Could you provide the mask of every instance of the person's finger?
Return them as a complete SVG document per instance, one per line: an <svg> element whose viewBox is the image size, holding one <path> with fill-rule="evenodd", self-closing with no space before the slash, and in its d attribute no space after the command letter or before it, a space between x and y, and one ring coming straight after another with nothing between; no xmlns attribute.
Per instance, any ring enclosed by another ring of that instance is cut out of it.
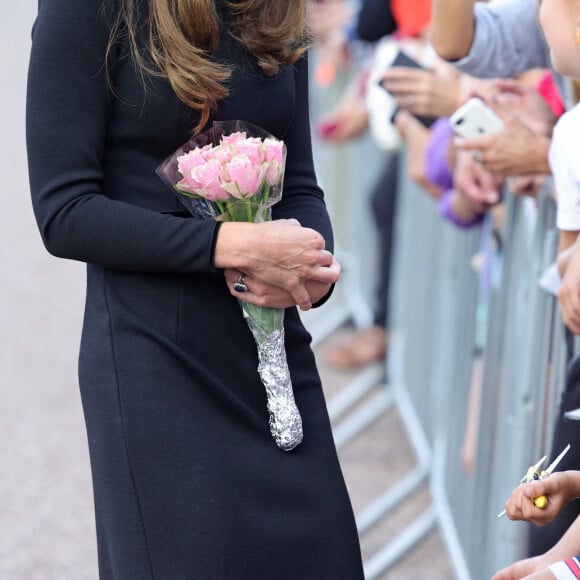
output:
<svg viewBox="0 0 580 580"><path fill-rule="evenodd" d="M511 565L497 572L490 580L520 580L528 576L536 571L533 563L533 559L526 559L518 561Z"/></svg>
<svg viewBox="0 0 580 580"><path fill-rule="evenodd" d="M232 269L227 272L224 272L226 282L231 294L242 300L248 300L251 294L258 297L260 294L258 286L260 285L256 280L252 280L249 275L236 270Z"/></svg>
<svg viewBox="0 0 580 580"><path fill-rule="evenodd" d="M481 192L481 196L486 203L491 204L495 204L499 202L501 195L499 188L497 186L495 177L491 172L487 170L487 166L480 166L475 168L475 175Z"/></svg>
<svg viewBox="0 0 580 580"><path fill-rule="evenodd" d="M574 315L570 315L566 321L565 319L565 324L574 335L580 335L580 316Z"/></svg>
<svg viewBox="0 0 580 580"><path fill-rule="evenodd" d="M570 331L574 333L571 322L571 317L569 313L567 302L564 298L560 298L560 308L561 312L562 320L564 324Z"/></svg>
<svg viewBox="0 0 580 580"><path fill-rule="evenodd" d="M511 520L520 520L522 517L522 508L521 510L522 496L520 486L519 486L513 490L505 505L506 513L507 517Z"/></svg>
<svg viewBox="0 0 580 580"><path fill-rule="evenodd" d="M485 100L486 104L491 108L504 124L504 131L506 126L513 125L514 123L521 124L514 112L513 107L502 105L502 101L501 92Z"/></svg>
<svg viewBox="0 0 580 580"><path fill-rule="evenodd" d="M489 154L485 155L481 162L486 171L491 175L502 180L506 178L505 177L509 172L509 166L506 161L502 159L497 157L491 151Z"/></svg>
<svg viewBox="0 0 580 580"><path fill-rule="evenodd" d="M327 250L320 250L319 255L320 256L320 260L318 263L319 266L323 266L327 267L331 265L333 263L334 257L332 253Z"/></svg>
<svg viewBox="0 0 580 580"><path fill-rule="evenodd" d="M322 282L326 284L333 284L337 282L341 274L341 265L330 252L323 251L330 259L329 263L319 267L314 270L308 279L313 281ZM296 285L289 290L298 307L303 311L311 308L312 304L311 298L303 282L297 282Z"/></svg>
<svg viewBox="0 0 580 580"><path fill-rule="evenodd" d="M571 332L576 335L580 334L580 315L577 311L574 305L572 300L565 296L560 302L562 312L562 316L564 324L568 327Z"/></svg>
<svg viewBox="0 0 580 580"><path fill-rule="evenodd" d="M505 569L499 571L489 580L516 580L516 577L512 574L510 569L509 568L505 568Z"/></svg>
<svg viewBox="0 0 580 580"><path fill-rule="evenodd" d="M454 175L454 182L455 188L461 192L462 194L471 199L479 202L484 201L480 194L480 188L479 188L472 168L468 167L462 167L460 171L456 171Z"/></svg>
<svg viewBox="0 0 580 580"><path fill-rule="evenodd" d="M456 148L462 150L480 150L484 151L492 147L494 142L494 135L482 135L484 136L470 138L456 137L453 139L453 143Z"/></svg>
<svg viewBox="0 0 580 580"><path fill-rule="evenodd" d="M462 190L465 195L477 202L485 202L485 192L479 187L476 182L470 181L466 181L462 186Z"/></svg>
<svg viewBox="0 0 580 580"><path fill-rule="evenodd" d="M339 278L342 272L342 267L340 263L333 257L332 262L328 267L328 268L333 276L336 276L336 281Z"/></svg>
<svg viewBox="0 0 580 580"><path fill-rule="evenodd" d="M556 486L550 481L550 477L546 479L532 482L524 486L523 493L524 496L531 499L538 497L542 495L549 496L557 491Z"/></svg>
<svg viewBox="0 0 580 580"><path fill-rule="evenodd" d="M568 301L568 326L573 333L576 334L580 333L580 298L575 290L569 293L570 295Z"/></svg>
<svg viewBox="0 0 580 580"><path fill-rule="evenodd" d="M382 80L383 87L396 98L404 95L411 94L419 96L424 100L430 99L435 91L433 84L429 79L415 78L417 79L407 78L405 79L398 79Z"/></svg>
<svg viewBox="0 0 580 580"><path fill-rule="evenodd" d="M396 94L395 99L399 107L412 113L418 113L418 111L421 107L421 103L419 101L419 97L414 93Z"/></svg>
<svg viewBox="0 0 580 580"><path fill-rule="evenodd" d="M530 521L536 517L539 510L534 503L534 497L528 497L522 494L522 501L520 506L521 510L522 520Z"/></svg>
<svg viewBox="0 0 580 580"><path fill-rule="evenodd" d="M340 264L334 260L332 254L329 252L324 251L324 253L328 255L328 259L325 255L324 262L319 263L311 272L310 274L306 276L306 279L311 279L330 284L335 283L339 278L341 271Z"/></svg>
<svg viewBox="0 0 580 580"><path fill-rule="evenodd" d="M383 85L391 94L396 95L408 93L426 92L426 84L418 79L383 79Z"/></svg>
<svg viewBox="0 0 580 580"><path fill-rule="evenodd" d="M421 69L412 67L396 66L392 66L386 70L382 78L387 81L406 81L404 80L420 81L428 77L434 73L427 69Z"/></svg>
<svg viewBox="0 0 580 580"><path fill-rule="evenodd" d="M514 79L505 79L497 78L499 79L494 79L493 84L496 89L500 92L508 92L518 96L523 96L525 93L525 89L522 84Z"/></svg>
<svg viewBox="0 0 580 580"><path fill-rule="evenodd" d="M296 288L290 292L297 305L302 311L306 311L310 309L312 305L311 299L309 294L304 286L301 286Z"/></svg>
<svg viewBox="0 0 580 580"><path fill-rule="evenodd" d="M414 120L411 114L405 109L400 109L397 113L395 117L394 122L396 128L403 137L405 138L409 126Z"/></svg>

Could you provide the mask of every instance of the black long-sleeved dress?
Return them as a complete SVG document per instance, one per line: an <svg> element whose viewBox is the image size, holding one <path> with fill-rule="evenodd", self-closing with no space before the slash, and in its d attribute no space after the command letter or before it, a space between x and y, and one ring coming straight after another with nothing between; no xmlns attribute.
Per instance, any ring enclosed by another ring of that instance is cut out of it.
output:
<svg viewBox="0 0 580 580"><path fill-rule="evenodd" d="M290 453L277 449L269 432L264 388L258 377L256 347L238 305L211 262L216 223L184 218L176 198L154 173L159 163L190 137L197 115L178 100L165 80L147 78L144 87L122 43L113 50L109 71L114 92L107 80L104 57L116 7L114 0L41 0L33 34L27 106L27 137L33 206L44 243L52 254L87 262L87 298L79 361L79 377L90 450L94 492L101 580L355 580L363 577L359 546L352 511L336 455L309 337L293 308L286 312L286 347L297 402L304 422L304 442ZM284 68L274 77L266 77L223 24L216 59L234 65L229 98L222 102L213 119L242 119L260 126L286 141L288 156L283 200L274 209L274 218L292 217L321 232L332 249L332 234L321 191L316 184L311 155L307 94L307 62Z"/></svg>

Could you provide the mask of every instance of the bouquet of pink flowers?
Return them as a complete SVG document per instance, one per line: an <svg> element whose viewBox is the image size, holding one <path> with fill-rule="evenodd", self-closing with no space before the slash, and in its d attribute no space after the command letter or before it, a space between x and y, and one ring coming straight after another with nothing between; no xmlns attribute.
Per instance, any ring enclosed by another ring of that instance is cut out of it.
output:
<svg viewBox="0 0 580 580"><path fill-rule="evenodd" d="M187 209L197 218L228 221L261 222L271 220L271 207L281 199L286 152L284 143L257 127L241 121L215 122L211 129L192 138L159 166L157 173L176 193ZM295 403L284 345L284 310L256 306L239 300L244 316L257 344L259 364L258 373L266 389L270 429L277 445L284 450L291 450L302 441L302 421ZM238 283L241 292L246 289L242 277Z"/></svg>

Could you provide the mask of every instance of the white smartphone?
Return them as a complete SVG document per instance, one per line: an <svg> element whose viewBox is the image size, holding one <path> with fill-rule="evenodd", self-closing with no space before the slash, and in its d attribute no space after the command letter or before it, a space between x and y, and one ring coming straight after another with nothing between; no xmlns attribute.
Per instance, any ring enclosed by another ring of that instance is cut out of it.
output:
<svg viewBox="0 0 580 580"><path fill-rule="evenodd" d="M503 128L503 122L499 116L481 99L477 97L472 97L461 106L451 115L450 120L451 125L454 132L461 137L470 138L500 132Z"/></svg>

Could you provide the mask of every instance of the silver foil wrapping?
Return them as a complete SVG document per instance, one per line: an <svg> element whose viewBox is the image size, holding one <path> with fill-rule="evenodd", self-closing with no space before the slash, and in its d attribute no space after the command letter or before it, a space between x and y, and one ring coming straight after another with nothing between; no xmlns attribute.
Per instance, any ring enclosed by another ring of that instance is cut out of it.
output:
<svg viewBox="0 0 580 580"><path fill-rule="evenodd" d="M303 438L302 422L300 414L295 402L291 380L286 355L284 340L284 330L283 326L269 333L265 332L261 326L244 311L244 317L254 337L257 346L259 359L258 372L267 394L267 406L269 413L269 422L271 433L278 447L286 451L290 451L300 444Z"/></svg>

